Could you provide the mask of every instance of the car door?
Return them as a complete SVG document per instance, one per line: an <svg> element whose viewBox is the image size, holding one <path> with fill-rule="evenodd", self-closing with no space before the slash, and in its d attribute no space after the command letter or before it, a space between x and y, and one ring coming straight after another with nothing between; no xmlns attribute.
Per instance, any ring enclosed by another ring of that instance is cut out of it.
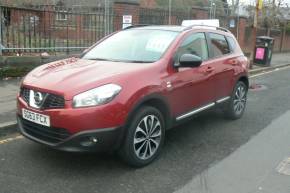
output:
<svg viewBox="0 0 290 193"><path fill-rule="evenodd" d="M177 63L179 62L179 58L184 54L193 54L201 57L204 62L199 67L189 68L182 68L184 67L174 68L174 73L171 73L167 79L168 89L169 89L168 96L169 101L173 110L174 115L181 119L183 115L202 107L206 106L214 101L214 92L212 76L215 72L207 62L208 58L208 48L205 33L199 33L193 33L188 35L180 44L176 51L174 58L174 62Z"/></svg>
<svg viewBox="0 0 290 193"><path fill-rule="evenodd" d="M238 62L233 56L231 49L225 36L221 34L215 33L208 33L209 44L210 52L210 60L212 64L212 66L215 70L214 80L215 96L215 100L219 102L220 101L224 101L229 98L231 94L233 82L235 61L236 62Z"/></svg>

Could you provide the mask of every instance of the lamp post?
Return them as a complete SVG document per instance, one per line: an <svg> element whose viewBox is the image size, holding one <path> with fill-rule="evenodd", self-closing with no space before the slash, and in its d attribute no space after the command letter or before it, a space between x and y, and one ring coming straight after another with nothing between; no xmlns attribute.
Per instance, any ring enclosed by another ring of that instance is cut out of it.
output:
<svg viewBox="0 0 290 193"><path fill-rule="evenodd" d="M210 1L210 14L209 18L212 19L212 1Z"/></svg>
<svg viewBox="0 0 290 193"><path fill-rule="evenodd" d="M210 3L210 19L215 19L216 11L216 4L217 3L213 2L213 0L211 0Z"/></svg>
<svg viewBox="0 0 290 193"><path fill-rule="evenodd" d="M168 16L169 14L168 18L168 22L170 26L171 24L171 16L172 12L171 14L172 10L172 0L169 0L169 7L168 5L169 9L169 11L168 9L169 13Z"/></svg>
<svg viewBox="0 0 290 193"><path fill-rule="evenodd" d="M254 68L253 67L253 64L255 57L256 39L257 34L258 18L259 12L262 8L263 4L263 0L256 0L256 5L254 18L253 31L253 40L251 59L253 60L250 63L250 69Z"/></svg>
<svg viewBox="0 0 290 193"><path fill-rule="evenodd" d="M239 31L240 17L240 9L239 2L240 4L239 0L237 2L237 17L236 28L237 34L236 32L237 36L236 34L237 37L238 42L239 40Z"/></svg>

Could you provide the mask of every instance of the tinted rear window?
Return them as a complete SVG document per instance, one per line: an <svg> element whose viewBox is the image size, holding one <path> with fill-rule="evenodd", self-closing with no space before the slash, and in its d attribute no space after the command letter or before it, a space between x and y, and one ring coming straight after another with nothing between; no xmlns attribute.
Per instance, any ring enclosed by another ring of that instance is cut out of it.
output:
<svg viewBox="0 0 290 193"><path fill-rule="evenodd" d="M228 43L230 48L233 53L236 48L236 41L231 37L227 37Z"/></svg>
<svg viewBox="0 0 290 193"><path fill-rule="evenodd" d="M213 57L217 57L228 54L231 52L227 41L225 37L225 36L219 34L211 33L208 35L210 36L211 48L213 53Z"/></svg>

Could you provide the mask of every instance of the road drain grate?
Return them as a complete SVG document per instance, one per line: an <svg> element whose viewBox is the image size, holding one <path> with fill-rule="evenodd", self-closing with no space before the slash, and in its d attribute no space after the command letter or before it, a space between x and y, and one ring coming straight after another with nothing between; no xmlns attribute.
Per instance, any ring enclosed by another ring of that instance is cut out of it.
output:
<svg viewBox="0 0 290 193"><path fill-rule="evenodd" d="M253 91L265 90L268 88L264 85L260 84L251 84L249 88L249 89Z"/></svg>

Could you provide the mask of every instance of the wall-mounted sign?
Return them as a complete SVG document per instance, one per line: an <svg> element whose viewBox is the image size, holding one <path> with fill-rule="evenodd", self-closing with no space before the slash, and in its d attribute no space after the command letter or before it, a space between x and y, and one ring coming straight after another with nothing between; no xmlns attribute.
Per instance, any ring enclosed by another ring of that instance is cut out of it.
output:
<svg viewBox="0 0 290 193"><path fill-rule="evenodd" d="M123 15L123 23L128 23L126 24L130 23L131 25L132 21L132 15Z"/></svg>
<svg viewBox="0 0 290 193"><path fill-rule="evenodd" d="M235 26L235 19L231 19L229 23L229 27L232 28L236 27Z"/></svg>

